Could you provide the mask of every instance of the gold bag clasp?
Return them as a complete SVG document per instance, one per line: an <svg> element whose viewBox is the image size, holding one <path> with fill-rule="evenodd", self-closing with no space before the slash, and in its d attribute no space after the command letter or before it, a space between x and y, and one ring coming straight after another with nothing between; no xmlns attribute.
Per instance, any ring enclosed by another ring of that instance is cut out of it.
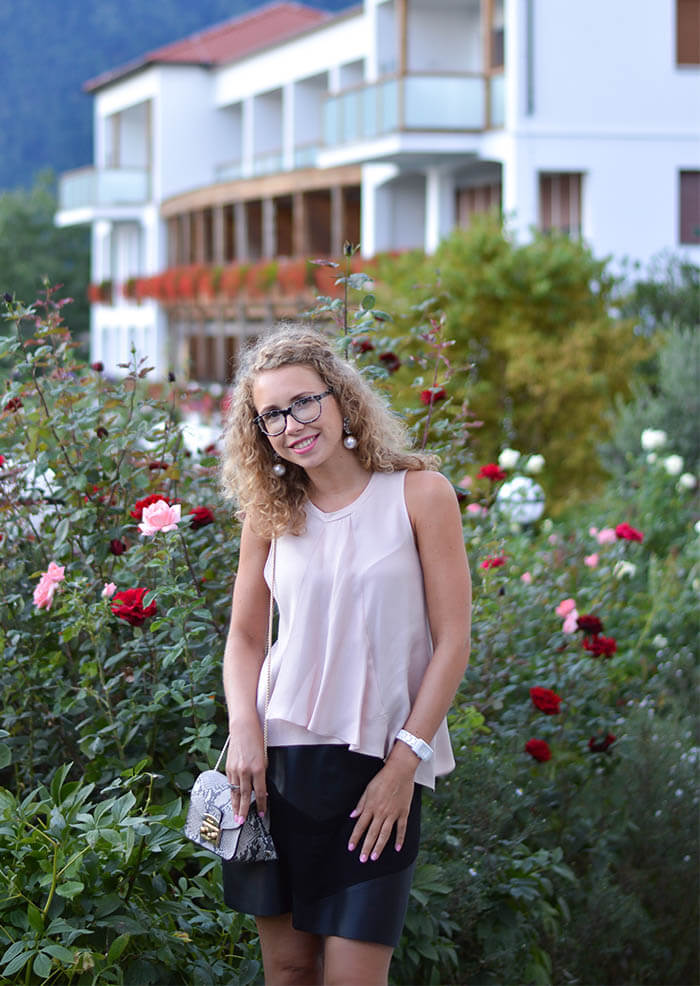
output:
<svg viewBox="0 0 700 986"><path fill-rule="evenodd" d="M203 839L212 843L218 847L221 836L221 830L217 820L211 813L205 814L200 827L200 834Z"/></svg>

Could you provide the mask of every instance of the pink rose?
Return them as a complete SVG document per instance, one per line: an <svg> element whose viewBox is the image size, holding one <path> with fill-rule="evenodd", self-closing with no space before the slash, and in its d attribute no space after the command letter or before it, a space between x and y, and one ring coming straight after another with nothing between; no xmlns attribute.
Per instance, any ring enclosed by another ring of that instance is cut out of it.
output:
<svg viewBox="0 0 700 986"><path fill-rule="evenodd" d="M562 628L562 632L566 634L574 634L578 628L578 613L576 609L574 609L565 618Z"/></svg>
<svg viewBox="0 0 700 986"><path fill-rule="evenodd" d="M575 610L576 606L575 600L572 597L564 600L556 607L555 612L559 617L565 617Z"/></svg>
<svg viewBox="0 0 700 986"><path fill-rule="evenodd" d="M483 506L477 503L472 503L468 504L466 508L466 512L470 514L482 516L488 513L487 509Z"/></svg>
<svg viewBox="0 0 700 986"><path fill-rule="evenodd" d="M47 610L51 608L56 587L64 578L65 566L60 566L51 561L46 572L42 574L40 580L33 593L33 601L35 606L39 609L46 608Z"/></svg>
<svg viewBox="0 0 700 986"><path fill-rule="evenodd" d="M111 598L116 590L116 585L110 582L105 584L101 594L102 597L107 599Z"/></svg>
<svg viewBox="0 0 700 986"><path fill-rule="evenodd" d="M599 544L603 545L617 542L617 536L614 528L603 528L597 532L596 537Z"/></svg>
<svg viewBox="0 0 700 986"><path fill-rule="evenodd" d="M164 500L159 500L144 508L142 515L142 521L138 526L142 534L151 536L160 531L167 532L176 530L181 517L181 504L170 505Z"/></svg>
<svg viewBox="0 0 700 986"><path fill-rule="evenodd" d="M531 584L533 580L532 574L528 571L521 575L521 581L527 585Z"/></svg>
<svg viewBox="0 0 700 986"><path fill-rule="evenodd" d="M593 568L597 566L599 562L599 556L596 552L592 554L584 557L584 564L589 567Z"/></svg>
<svg viewBox="0 0 700 986"><path fill-rule="evenodd" d="M598 533L598 529L596 526L593 526L589 527L589 535L593 537L595 537Z"/></svg>

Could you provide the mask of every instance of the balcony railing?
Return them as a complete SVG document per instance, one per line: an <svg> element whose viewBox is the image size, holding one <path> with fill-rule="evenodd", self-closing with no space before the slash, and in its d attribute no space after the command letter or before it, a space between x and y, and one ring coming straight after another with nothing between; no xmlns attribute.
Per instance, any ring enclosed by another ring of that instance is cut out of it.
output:
<svg viewBox="0 0 700 986"><path fill-rule="evenodd" d="M240 158L235 160L215 166L215 179L221 182L239 180L243 175L243 164Z"/></svg>
<svg viewBox="0 0 700 986"><path fill-rule="evenodd" d="M254 154L252 165L253 176L260 176L279 172L283 170L283 156L281 148L276 150L258 153Z"/></svg>
<svg viewBox="0 0 700 986"><path fill-rule="evenodd" d="M503 111L503 84L481 75L420 75L416 74L387 79L329 96L324 107L324 137L326 146L335 146L373 138L399 130L442 131L476 131L502 125ZM487 117L487 85L491 82L491 119Z"/></svg>
<svg viewBox="0 0 700 986"><path fill-rule="evenodd" d="M130 168L108 169L84 168L62 174L59 181L59 206L61 210L142 204L150 199L150 185L149 172L145 169Z"/></svg>

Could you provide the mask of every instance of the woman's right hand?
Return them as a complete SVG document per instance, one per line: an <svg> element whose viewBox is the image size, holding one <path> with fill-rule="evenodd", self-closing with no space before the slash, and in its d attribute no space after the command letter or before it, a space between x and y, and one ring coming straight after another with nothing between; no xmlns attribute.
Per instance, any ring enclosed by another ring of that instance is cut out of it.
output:
<svg viewBox="0 0 700 986"><path fill-rule="evenodd" d="M231 797L234 814L237 824L247 819L252 794L254 790L256 809L261 816L265 814L267 807L267 794L263 737L259 722L257 718L252 722L231 726L226 762L226 773L231 789Z"/></svg>

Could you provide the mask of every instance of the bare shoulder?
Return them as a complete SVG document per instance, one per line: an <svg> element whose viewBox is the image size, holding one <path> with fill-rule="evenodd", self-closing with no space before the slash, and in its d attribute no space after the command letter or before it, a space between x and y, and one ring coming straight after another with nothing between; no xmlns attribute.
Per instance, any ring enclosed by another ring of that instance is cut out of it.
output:
<svg viewBox="0 0 700 986"><path fill-rule="evenodd" d="M438 472L431 470L416 470L407 472L405 480L405 493L407 505L412 515L412 505L419 510L424 507L428 507L433 510L437 507L442 508L448 505L453 505L457 508L457 498L451 483L445 476Z"/></svg>
<svg viewBox="0 0 700 986"><path fill-rule="evenodd" d="M454 489L448 479L440 473L431 470L409 471L405 478L405 493L406 505L414 530L418 530L421 525L440 518L450 523L457 521L461 524L458 502Z"/></svg>

